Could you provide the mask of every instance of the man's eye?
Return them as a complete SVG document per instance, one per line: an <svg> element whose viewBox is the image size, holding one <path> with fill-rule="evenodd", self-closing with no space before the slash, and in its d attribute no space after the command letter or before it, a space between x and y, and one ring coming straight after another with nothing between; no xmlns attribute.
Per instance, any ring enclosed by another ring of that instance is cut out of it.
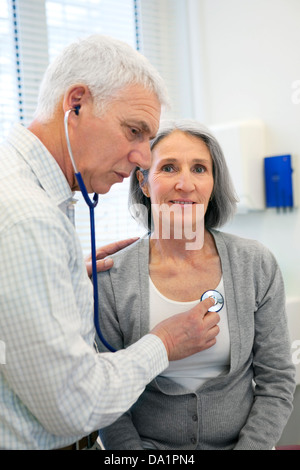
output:
<svg viewBox="0 0 300 470"><path fill-rule="evenodd" d="M136 128L130 128L131 134L136 137L136 136L140 136L141 134L140 130Z"/></svg>

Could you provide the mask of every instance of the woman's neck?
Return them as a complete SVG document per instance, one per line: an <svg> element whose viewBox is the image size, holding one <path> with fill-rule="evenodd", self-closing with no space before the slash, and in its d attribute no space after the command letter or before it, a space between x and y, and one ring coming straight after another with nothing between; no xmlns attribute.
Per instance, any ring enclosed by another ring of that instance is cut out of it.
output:
<svg viewBox="0 0 300 470"><path fill-rule="evenodd" d="M150 262L155 264L160 262L175 261L173 262L190 261L194 264L197 259L201 259L213 251L216 251L214 240L211 234L205 229L203 240L199 248L199 244L194 244L198 249L191 249L193 245L190 240L182 239L168 239L156 238L155 235L151 235L150 240Z"/></svg>

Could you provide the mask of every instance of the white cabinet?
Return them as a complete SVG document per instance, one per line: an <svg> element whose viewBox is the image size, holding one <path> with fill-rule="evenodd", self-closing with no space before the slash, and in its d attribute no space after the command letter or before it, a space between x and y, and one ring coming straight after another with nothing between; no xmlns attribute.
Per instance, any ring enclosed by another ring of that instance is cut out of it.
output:
<svg viewBox="0 0 300 470"><path fill-rule="evenodd" d="M239 198L238 213L261 210L265 208L264 169L264 158L266 155L265 132L265 124L260 120L249 120L247 121L233 122L209 126L210 131L214 134L222 148L233 182L236 192Z"/></svg>

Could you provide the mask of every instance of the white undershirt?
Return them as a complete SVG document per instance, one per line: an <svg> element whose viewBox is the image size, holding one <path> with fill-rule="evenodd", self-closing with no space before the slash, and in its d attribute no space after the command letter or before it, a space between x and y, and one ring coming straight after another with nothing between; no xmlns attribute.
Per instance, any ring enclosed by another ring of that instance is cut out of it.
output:
<svg viewBox="0 0 300 470"><path fill-rule="evenodd" d="M161 373L161 376L168 377L183 386L190 391L194 391L209 379L216 376L229 369L230 359L230 342L226 304L224 301L224 306L219 313L221 319L218 325L220 329L216 344L210 348L186 358L176 361L171 361L168 368ZM149 276L150 298L150 330L161 321L174 315L188 310L199 303L199 299L188 302L180 302L169 299L160 293ZM225 300L223 281L223 277L216 289L222 294Z"/></svg>

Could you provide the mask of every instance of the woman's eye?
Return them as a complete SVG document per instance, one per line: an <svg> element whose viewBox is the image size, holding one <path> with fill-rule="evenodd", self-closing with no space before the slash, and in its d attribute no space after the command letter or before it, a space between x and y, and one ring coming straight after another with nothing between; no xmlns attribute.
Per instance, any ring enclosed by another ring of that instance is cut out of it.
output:
<svg viewBox="0 0 300 470"><path fill-rule="evenodd" d="M206 168L201 165L198 165L200 166L196 166L194 169L194 172L198 173L202 173L205 172Z"/></svg>
<svg viewBox="0 0 300 470"><path fill-rule="evenodd" d="M171 173L169 172L173 171L174 168L173 165L165 165L162 167L162 171L167 172Z"/></svg>

